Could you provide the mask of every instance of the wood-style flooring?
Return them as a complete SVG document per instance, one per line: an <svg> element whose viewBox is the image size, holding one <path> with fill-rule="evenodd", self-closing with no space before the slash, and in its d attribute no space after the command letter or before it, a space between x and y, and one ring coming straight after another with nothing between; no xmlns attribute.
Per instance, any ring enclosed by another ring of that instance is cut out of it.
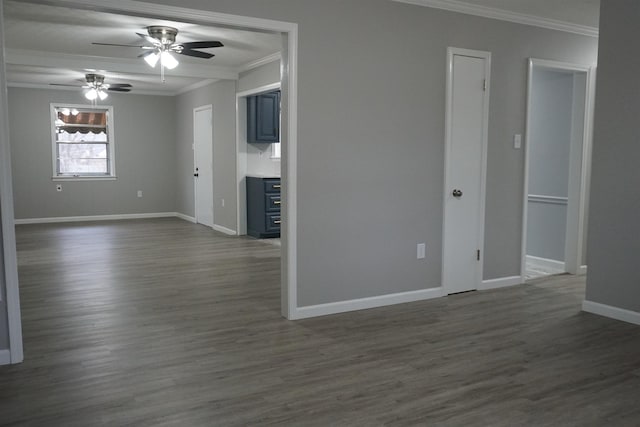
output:
<svg viewBox="0 0 640 427"><path fill-rule="evenodd" d="M501 290L467 293L439 299L293 322L282 319L279 308L279 247L246 238L231 237L176 219L17 226L25 354L24 364L0 367L0 426L232 426L239 425L330 426L640 426L640 327L580 312L585 279L562 276Z"/></svg>

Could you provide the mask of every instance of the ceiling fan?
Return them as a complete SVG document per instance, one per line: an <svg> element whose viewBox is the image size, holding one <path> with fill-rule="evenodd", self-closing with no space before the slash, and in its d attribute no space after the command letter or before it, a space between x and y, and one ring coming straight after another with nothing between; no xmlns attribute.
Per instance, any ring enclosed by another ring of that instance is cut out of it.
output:
<svg viewBox="0 0 640 427"><path fill-rule="evenodd" d="M105 76L101 74L89 73L85 75L86 85L82 86L85 90L85 97L89 100L93 101L97 99L104 100L108 97L107 91L116 92L131 92L132 85L127 83L121 84L104 84ZM52 83L51 85L58 86L69 86L76 87L75 85L57 84Z"/></svg>
<svg viewBox="0 0 640 427"><path fill-rule="evenodd" d="M225 46L219 41L203 41L179 43L176 42L176 37L178 33L178 29L166 26L148 26L146 29L149 34L135 33L141 38L149 44L147 45L132 45L94 42L93 45L110 46L133 47L140 48L144 50L138 57L143 58L151 67L155 67L159 62L161 66L161 71L162 79L164 82L164 68L173 69L180 63L172 54L176 54L206 59L214 57L216 55L196 49L202 49L215 48Z"/></svg>

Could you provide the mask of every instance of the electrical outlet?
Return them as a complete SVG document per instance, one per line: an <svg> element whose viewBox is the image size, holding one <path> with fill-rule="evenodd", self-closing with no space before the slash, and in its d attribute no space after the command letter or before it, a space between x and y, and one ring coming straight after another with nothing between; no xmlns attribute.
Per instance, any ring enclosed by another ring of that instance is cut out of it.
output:
<svg viewBox="0 0 640 427"><path fill-rule="evenodd" d="M224 207L225 207L225 199L221 199L221 206Z"/></svg>
<svg viewBox="0 0 640 427"><path fill-rule="evenodd" d="M138 190L137 192L137 196L138 198L142 198L143 197L143 193L142 190Z"/></svg>
<svg viewBox="0 0 640 427"><path fill-rule="evenodd" d="M58 192L62 192L62 186L61 184L57 184L56 187L56 191Z"/></svg>
<svg viewBox="0 0 640 427"><path fill-rule="evenodd" d="M419 243L417 246L417 259L425 259L426 257L426 244L424 243Z"/></svg>

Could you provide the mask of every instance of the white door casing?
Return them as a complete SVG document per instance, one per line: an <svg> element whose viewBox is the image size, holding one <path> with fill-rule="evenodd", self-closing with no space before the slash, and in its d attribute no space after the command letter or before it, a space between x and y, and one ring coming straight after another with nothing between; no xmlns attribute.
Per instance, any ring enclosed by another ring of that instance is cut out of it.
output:
<svg viewBox="0 0 640 427"><path fill-rule="evenodd" d="M579 106L574 105L574 116L577 111L583 115L582 126L582 140L572 140L570 154L567 220L565 246L565 271L571 274L586 274L586 267L581 262L583 247L587 242L583 234L587 205L587 186L590 174L595 96L595 68L589 66L557 61L530 58L528 63L527 116L525 146L525 161L524 176L521 263L521 279L523 283L526 279L527 235L528 215L529 176L530 170L530 138L532 122L531 117L531 101L534 88L532 76L535 69L545 69L572 73L576 76L583 76L583 86L584 105Z"/></svg>
<svg viewBox="0 0 640 427"><path fill-rule="evenodd" d="M447 295L477 289L482 279L482 251L484 244L485 200L490 76L491 54L487 52L453 48L448 48L447 86L444 207L442 284Z"/></svg>
<svg viewBox="0 0 640 427"><path fill-rule="evenodd" d="M212 105L199 107L194 109L194 156L195 214L196 222L211 227L214 225L213 206L213 126Z"/></svg>

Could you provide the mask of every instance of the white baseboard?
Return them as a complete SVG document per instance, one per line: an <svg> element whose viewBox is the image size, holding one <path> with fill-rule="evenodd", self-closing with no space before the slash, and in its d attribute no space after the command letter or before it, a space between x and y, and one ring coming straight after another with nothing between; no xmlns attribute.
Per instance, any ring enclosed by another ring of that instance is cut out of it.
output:
<svg viewBox="0 0 640 427"><path fill-rule="evenodd" d="M176 217L178 214L174 212L166 212L162 213L152 213L130 214L95 215L89 216L54 217L42 218L37 218L17 219L14 221L16 225L29 224L61 223L68 222L108 221L119 220L142 219Z"/></svg>
<svg viewBox="0 0 640 427"><path fill-rule="evenodd" d="M586 312L622 321L638 325L640 325L640 313L620 308L585 300L582 305L582 310Z"/></svg>
<svg viewBox="0 0 640 427"><path fill-rule="evenodd" d="M175 217L192 223L196 223L196 218L177 212L165 212L163 213L124 214L84 216L62 217L36 218L22 219L15 219L15 225L28 224L63 223L64 222L82 222L99 221L120 220L141 219L160 218ZM218 225L214 224L213 229L228 235L237 235L237 231Z"/></svg>
<svg viewBox="0 0 640 427"><path fill-rule="evenodd" d="M587 273L587 266L585 265L578 267L577 275L586 275Z"/></svg>
<svg viewBox="0 0 640 427"><path fill-rule="evenodd" d="M486 290L495 289L514 286L519 285L523 283L521 276L510 276L512 277L507 277L495 279L485 280L479 285L478 290Z"/></svg>
<svg viewBox="0 0 640 427"><path fill-rule="evenodd" d="M214 224L212 228L217 231L221 232L228 235L233 235L233 236L237 235L237 232L234 230L215 224Z"/></svg>
<svg viewBox="0 0 640 427"><path fill-rule="evenodd" d="M549 259L537 257L536 256L526 255L526 262L531 265L535 267L543 269L553 274L560 274L566 272L565 263L560 261Z"/></svg>
<svg viewBox="0 0 640 427"><path fill-rule="evenodd" d="M414 291L385 295L332 303L301 307L297 307L294 314L292 312L292 320L323 316L328 315L352 311L368 309L392 305L419 301L442 297L447 294L442 287L436 288Z"/></svg>
<svg viewBox="0 0 640 427"><path fill-rule="evenodd" d="M10 350L0 350L0 365L7 365L11 363L11 355Z"/></svg>
<svg viewBox="0 0 640 427"><path fill-rule="evenodd" d="M174 216L178 218L187 221L187 222L196 223L196 218L191 216L186 215L178 212L176 212Z"/></svg>

